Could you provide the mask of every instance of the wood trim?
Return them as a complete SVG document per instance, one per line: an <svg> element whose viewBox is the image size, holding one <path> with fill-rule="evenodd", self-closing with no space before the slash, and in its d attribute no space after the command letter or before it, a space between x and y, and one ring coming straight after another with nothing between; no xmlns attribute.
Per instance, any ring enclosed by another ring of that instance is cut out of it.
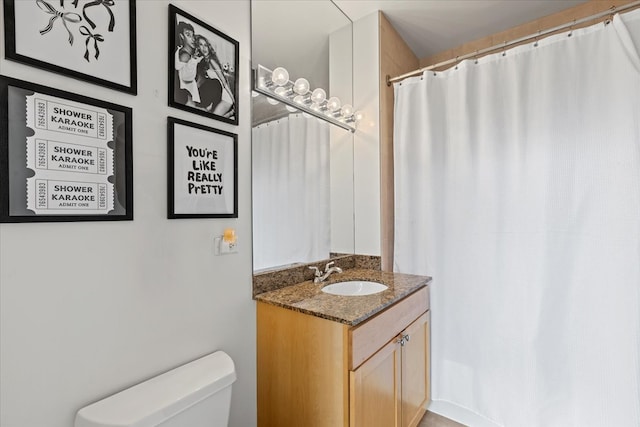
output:
<svg viewBox="0 0 640 427"><path fill-rule="evenodd" d="M350 416L350 427L370 427L375 426L400 427L401 417L400 409L401 399L401 344L395 340L388 343L380 349L365 363L356 370L350 372L350 407L352 408Z"/></svg>
<svg viewBox="0 0 640 427"><path fill-rule="evenodd" d="M393 271L394 221L394 186L393 131L394 96L393 87L387 86L384 78L379 82L380 102L380 176L381 184L380 188L381 212L381 249L382 263L381 267L383 271ZM417 68L419 64L418 59L390 23L383 13L379 11L379 36L380 76L403 74Z"/></svg>
<svg viewBox="0 0 640 427"><path fill-rule="evenodd" d="M429 329L429 319L430 311L422 315L402 332L411 338L405 344L402 351L402 427L417 427L426 411L429 398L429 348L430 344Z"/></svg>
<svg viewBox="0 0 640 427"><path fill-rule="evenodd" d="M348 364L349 370L354 370L392 339L429 308L429 302L428 287L425 287L387 309L361 325L349 330L350 343Z"/></svg>
<svg viewBox="0 0 640 427"><path fill-rule="evenodd" d="M510 40L514 40L523 37L570 22L609 10L613 6L621 6L632 2L636 0L592 0L587 2L565 10L509 29L462 45L421 59L419 65L416 69L439 63L453 58L495 46ZM599 20L594 20L575 27L577 28L592 25ZM400 75L401 73L389 74L392 76ZM448 69L451 65L443 67ZM568 30L560 30L563 32Z"/></svg>
<svg viewBox="0 0 640 427"><path fill-rule="evenodd" d="M427 406L431 399L431 340L431 312L430 309L427 313L426 337L427 347L427 354L426 352L427 362Z"/></svg>
<svg viewBox="0 0 640 427"><path fill-rule="evenodd" d="M348 426L349 419L348 398L349 387L346 354L347 326L339 323L301 313L261 302L257 302L257 363L258 427L280 427L286 425L304 425L309 422L318 427Z"/></svg>

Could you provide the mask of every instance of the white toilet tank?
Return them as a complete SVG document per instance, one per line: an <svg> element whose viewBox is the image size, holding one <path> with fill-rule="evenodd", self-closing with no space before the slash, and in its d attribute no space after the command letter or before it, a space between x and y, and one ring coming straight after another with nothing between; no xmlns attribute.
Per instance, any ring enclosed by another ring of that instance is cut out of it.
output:
<svg viewBox="0 0 640 427"><path fill-rule="evenodd" d="M232 383L236 380L234 362L225 352L218 351L186 364L80 409L76 416L74 427L227 427L230 408Z"/></svg>

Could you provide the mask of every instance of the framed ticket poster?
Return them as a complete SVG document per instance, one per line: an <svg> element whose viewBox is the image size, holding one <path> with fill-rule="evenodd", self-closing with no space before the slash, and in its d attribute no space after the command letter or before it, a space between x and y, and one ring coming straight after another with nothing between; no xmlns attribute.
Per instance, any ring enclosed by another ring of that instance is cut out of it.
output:
<svg viewBox="0 0 640 427"><path fill-rule="evenodd" d="M132 113L130 108L6 77L0 75L0 222L45 222L66 221L133 220L132 146Z"/></svg>

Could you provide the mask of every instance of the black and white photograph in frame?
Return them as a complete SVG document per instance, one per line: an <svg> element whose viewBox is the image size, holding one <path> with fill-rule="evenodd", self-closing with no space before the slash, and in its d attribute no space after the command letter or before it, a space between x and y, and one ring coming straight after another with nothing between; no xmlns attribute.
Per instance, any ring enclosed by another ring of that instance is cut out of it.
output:
<svg viewBox="0 0 640 427"><path fill-rule="evenodd" d="M4 0L5 32L5 50L7 59L12 60L117 90L133 94L137 94L136 17L135 0Z"/></svg>
<svg viewBox="0 0 640 427"><path fill-rule="evenodd" d="M11 78L0 76L0 222L47 222L72 221L133 220L132 110L127 107Z"/></svg>
<svg viewBox="0 0 640 427"><path fill-rule="evenodd" d="M168 117L168 218L238 218L237 181L237 135L232 133L175 118Z"/></svg>
<svg viewBox="0 0 640 427"><path fill-rule="evenodd" d="M236 125L238 124L238 85L239 43L235 40L195 17L173 5L169 5L169 65L169 80L168 89L170 106L218 120Z"/></svg>

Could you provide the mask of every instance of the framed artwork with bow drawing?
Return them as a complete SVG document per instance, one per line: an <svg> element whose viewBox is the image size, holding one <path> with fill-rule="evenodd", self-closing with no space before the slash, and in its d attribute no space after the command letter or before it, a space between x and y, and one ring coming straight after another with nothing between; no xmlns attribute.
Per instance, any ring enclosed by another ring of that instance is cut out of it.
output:
<svg viewBox="0 0 640 427"><path fill-rule="evenodd" d="M5 56L9 59L36 67L132 94L137 94L136 31L135 0L4 0L5 32Z"/></svg>

